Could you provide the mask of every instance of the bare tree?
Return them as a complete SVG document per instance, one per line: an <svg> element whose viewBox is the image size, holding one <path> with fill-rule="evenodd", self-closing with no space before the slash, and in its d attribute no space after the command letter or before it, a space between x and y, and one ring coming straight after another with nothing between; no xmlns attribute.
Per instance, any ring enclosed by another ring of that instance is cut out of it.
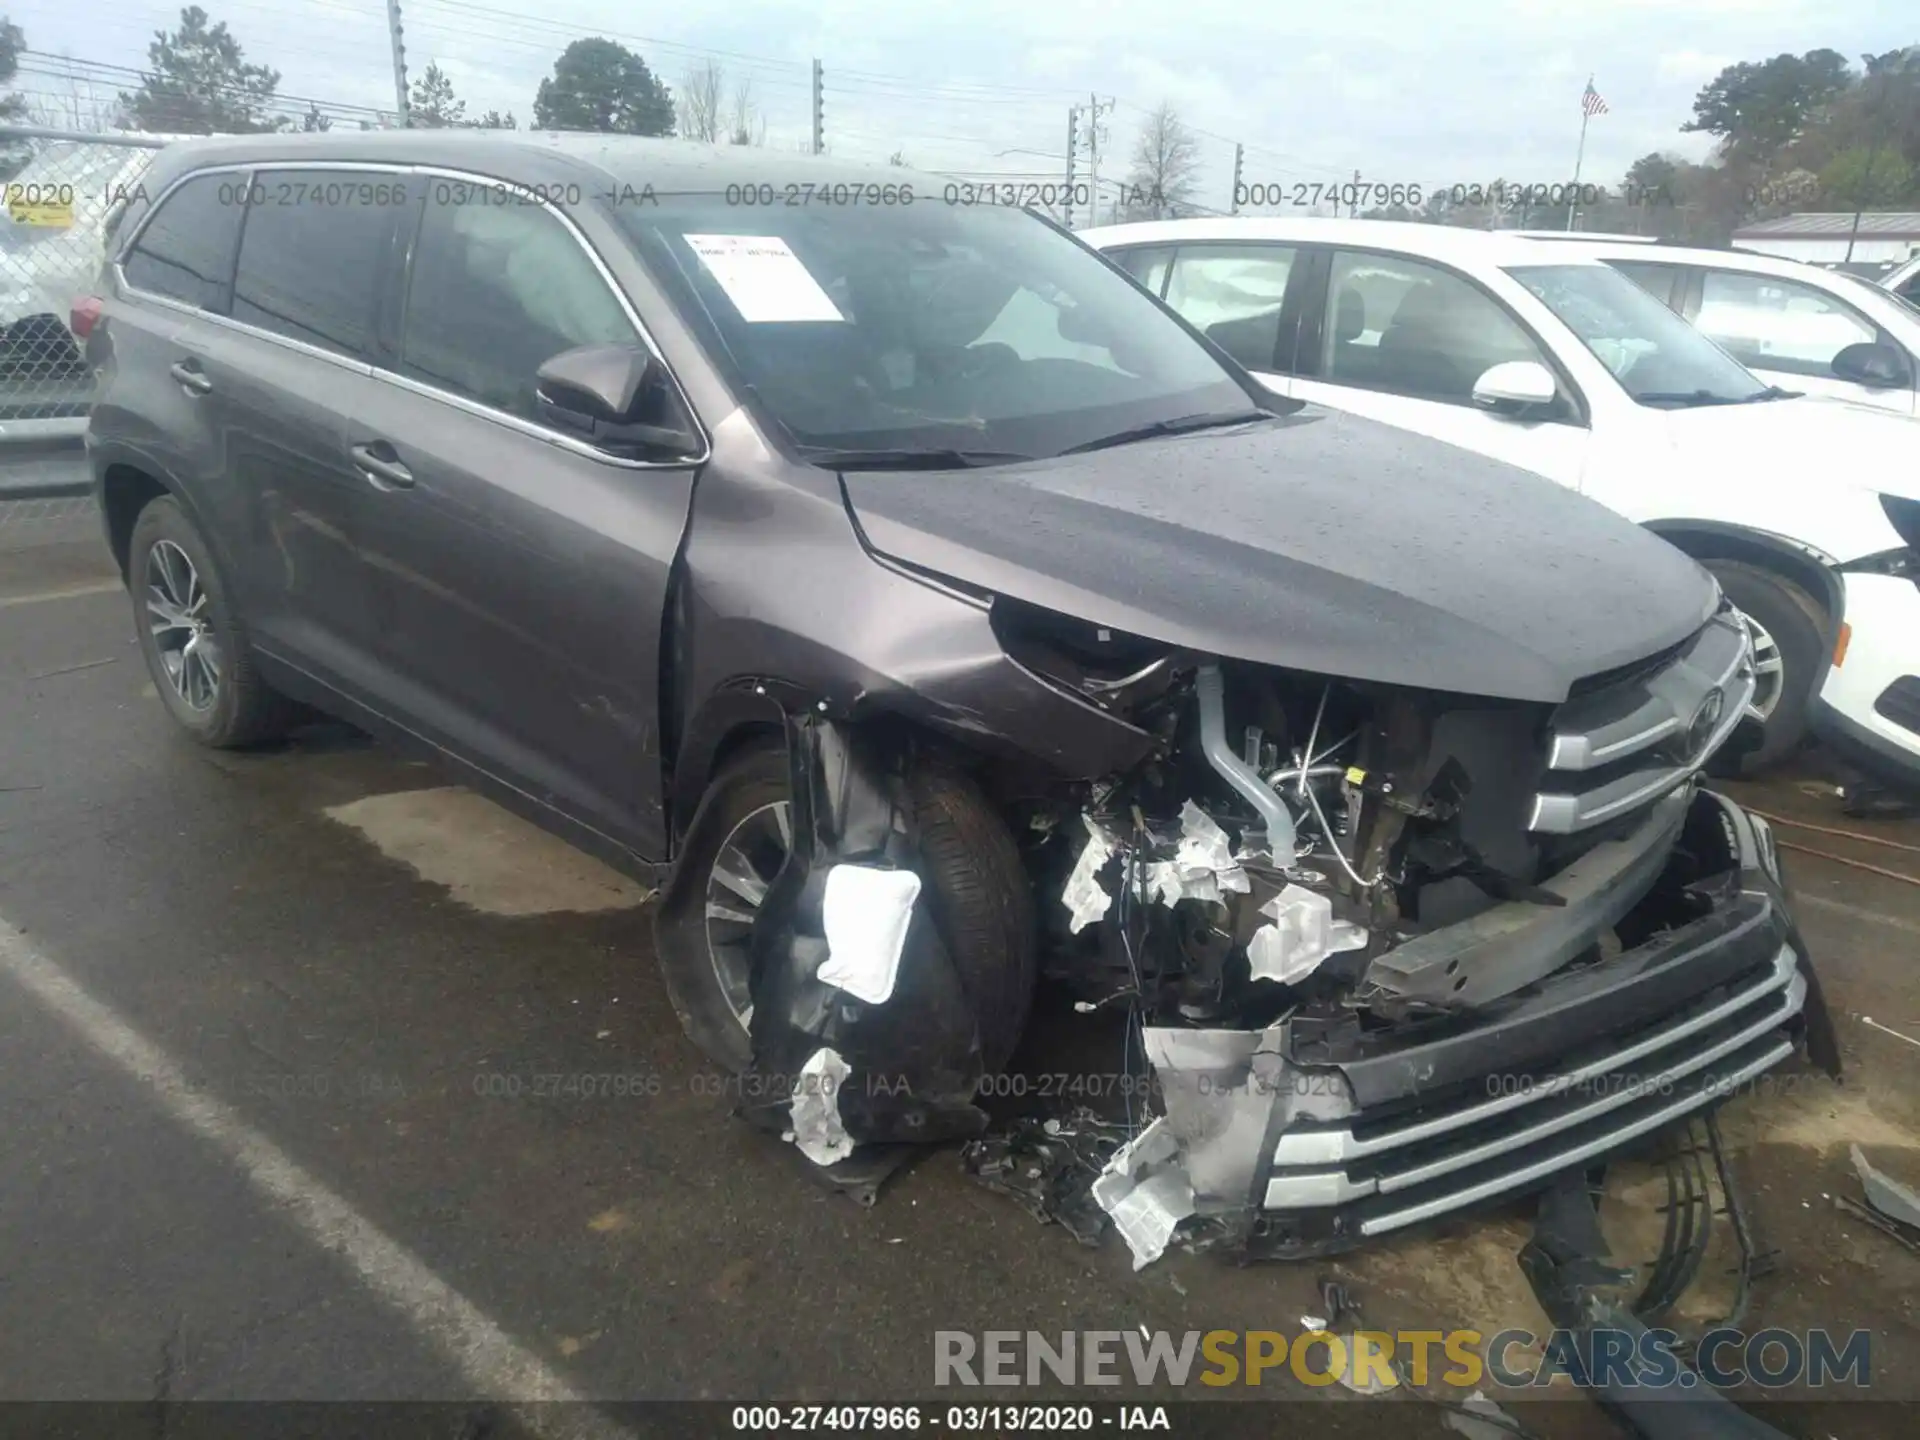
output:
<svg viewBox="0 0 1920 1440"><path fill-rule="evenodd" d="M753 99L751 79L743 77L733 87L730 117L726 126L728 142L735 145L765 146L766 138L766 122Z"/></svg>
<svg viewBox="0 0 1920 1440"><path fill-rule="evenodd" d="M690 67L684 76L676 101L678 134L684 139L711 144L721 142L725 129L723 114L725 79L724 68L717 60L708 59Z"/></svg>
<svg viewBox="0 0 1920 1440"><path fill-rule="evenodd" d="M1164 101L1146 118L1135 144L1131 166L1120 201L1127 219L1174 218L1192 206L1192 196L1198 185L1200 162L1197 138L1180 119L1170 102Z"/></svg>

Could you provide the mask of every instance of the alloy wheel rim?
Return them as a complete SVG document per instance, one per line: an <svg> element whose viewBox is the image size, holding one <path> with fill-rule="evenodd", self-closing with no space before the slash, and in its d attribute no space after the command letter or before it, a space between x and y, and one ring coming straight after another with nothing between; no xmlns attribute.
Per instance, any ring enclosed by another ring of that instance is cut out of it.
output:
<svg viewBox="0 0 1920 1440"><path fill-rule="evenodd" d="M780 872L792 847L790 803L784 799L759 807L738 821L720 844L708 876L705 897L705 920L710 964L726 1005L743 1031L750 1027L753 1007L751 996L751 943L753 926L770 886Z"/></svg>
<svg viewBox="0 0 1920 1440"><path fill-rule="evenodd" d="M1784 662L1778 644L1767 629L1751 616L1742 613L1751 638L1756 688L1749 707L1763 723L1769 720L1779 703L1785 688Z"/></svg>
<svg viewBox="0 0 1920 1440"><path fill-rule="evenodd" d="M217 701L224 672L224 652L209 615L210 598L193 563L180 546L162 538L149 549L145 570L145 606L151 635L162 671L176 694L193 712L210 712Z"/></svg>

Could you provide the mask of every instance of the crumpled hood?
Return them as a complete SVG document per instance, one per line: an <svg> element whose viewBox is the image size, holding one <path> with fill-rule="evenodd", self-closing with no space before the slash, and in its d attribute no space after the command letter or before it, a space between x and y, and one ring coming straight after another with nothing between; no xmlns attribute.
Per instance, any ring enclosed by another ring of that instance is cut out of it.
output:
<svg viewBox="0 0 1920 1440"><path fill-rule="evenodd" d="M1276 421L974 471L845 473L848 502L872 546L883 555L1038 606L1192 650L1322 674L1494 697L1557 702L1577 679L1632 662L1682 640L1710 616L1718 597L1711 579L1690 559L1632 523L1554 483L1469 452L1370 421L1312 408Z"/></svg>

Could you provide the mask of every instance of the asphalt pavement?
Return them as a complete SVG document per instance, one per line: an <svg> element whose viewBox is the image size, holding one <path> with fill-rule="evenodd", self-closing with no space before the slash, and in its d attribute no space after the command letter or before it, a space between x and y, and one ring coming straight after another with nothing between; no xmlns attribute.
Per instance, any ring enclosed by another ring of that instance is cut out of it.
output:
<svg viewBox="0 0 1920 1440"><path fill-rule="evenodd" d="M1339 1266L1245 1266L1177 1253L1135 1274L1117 1240L1091 1250L965 1178L951 1149L921 1157L866 1208L814 1185L790 1149L732 1117L717 1077L680 1034L656 976L643 897L603 870L450 787L440 773L334 725L313 726L281 748L239 755L205 752L174 731L141 666L129 613L82 506L0 531L0 1400L929 1400L935 1331L1299 1329L1330 1272L1368 1296L1372 1323L1477 1324L1525 1290L1511 1261L1514 1218L1468 1221ZM1812 1155L1809 1172L1844 1178L1843 1143L1818 1115L1866 1125L1901 1164L1920 1156L1911 1086L1916 1056L1856 1018L1920 1032L1910 964L1920 950L1915 888L1828 866L1804 921L1832 970L1850 1056L1864 1067L1851 1092L1816 1098L1798 1139L1761 1125L1754 1141ZM1245 1433L1441 1434L1440 1412L1410 1399L1368 1399L1270 1377L1260 1398L1301 1402ZM1907 1290L1920 1264L1862 1237L1829 1268L1887 1331L1891 1355L1920 1356ZM1597 1433L1580 1403L1543 1427L1555 1434ZM1028 1053L1077 1020L1054 1006ZM1899 986L1877 990L1889 954L1907 957Z"/></svg>

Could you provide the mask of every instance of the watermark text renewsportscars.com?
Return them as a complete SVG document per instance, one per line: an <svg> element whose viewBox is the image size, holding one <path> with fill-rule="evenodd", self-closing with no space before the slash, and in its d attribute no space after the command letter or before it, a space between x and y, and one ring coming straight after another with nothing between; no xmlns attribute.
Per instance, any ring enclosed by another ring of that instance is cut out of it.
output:
<svg viewBox="0 0 1920 1440"><path fill-rule="evenodd" d="M1528 1331L1425 1330L1285 1333L1277 1331L935 1331L933 1377L937 1387L1017 1387L1022 1385L1232 1387L1295 1383L1316 1387L1344 1382L1365 1392L1405 1380L1416 1386L1540 1388L1563 1376L1577 1384L1639 1389L1809 1386L1867 1389L1871 1382L1871 1332L1771 1328L1748 1332L1725 1326L1707 1332L1691 1350L1692 1365L1682 1361L1683 1341L1673 1330Z"/></svg>

